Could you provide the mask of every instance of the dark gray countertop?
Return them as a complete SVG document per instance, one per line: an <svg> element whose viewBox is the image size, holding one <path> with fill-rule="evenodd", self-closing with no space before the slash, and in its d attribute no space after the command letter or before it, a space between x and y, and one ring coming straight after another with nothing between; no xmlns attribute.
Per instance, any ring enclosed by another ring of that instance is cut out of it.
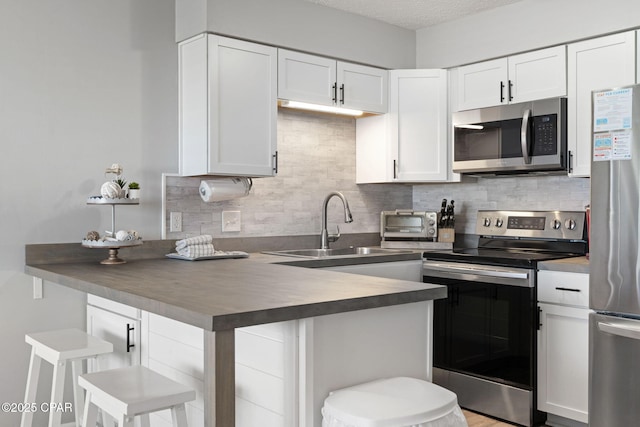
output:
<svg viewBox="0 0 640 427"><path fill-rule="evenodd" d="M580 273L589 274L589 260L585 257L576 257L572 258L568 258L557 260L540 262L538 265L539 270L561 271L564 272Z"/></svg>
<svg viewBox="0 0 640 427"><path fill-rule="evenodd" d="M42 245L50 248L39 248L29 244L25 272L43 279L213 331L287 320L436 299L446 298L446 287L436 285L319 270L312 268L298 268L272 263L289 261L297 265L323 267L314 260L293 260L283 257L259 255L252 259L213 260L192 262L157 257L149 259L147 253L139 259L128 259L128 264L109 266L93 261L72 262L63 256L57 263L43 263L43 257L37 260L29 252L41 255L51 251L58 253L66 249L65 245ZM371 256L377 262L420 258L417 254ZM157 243L164 251L166 244Z"/></svg>

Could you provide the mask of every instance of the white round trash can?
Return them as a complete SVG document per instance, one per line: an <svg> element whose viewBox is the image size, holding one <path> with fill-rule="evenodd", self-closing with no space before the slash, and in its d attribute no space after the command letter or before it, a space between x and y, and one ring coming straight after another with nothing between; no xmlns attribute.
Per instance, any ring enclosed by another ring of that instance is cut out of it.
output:
<svg viewBox="0 0 640 427"><path fill-rule="evenodd" d="M322 427L467 427L467 422L457 402L456 394L430 382L408 377L395 377L362 384L332 392L325 400L322 410L323 420Z"/></svg>

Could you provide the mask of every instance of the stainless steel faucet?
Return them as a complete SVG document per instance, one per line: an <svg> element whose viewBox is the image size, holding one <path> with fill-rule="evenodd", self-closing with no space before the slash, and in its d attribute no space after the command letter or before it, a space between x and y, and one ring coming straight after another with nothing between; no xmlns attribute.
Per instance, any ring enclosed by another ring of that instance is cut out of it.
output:
<svg viewBox="0 0 640 427"><path fill-rule="evenodd" d="M348 202L345 197L341 192L334 191L328 194L325 198L323 203L322 216L322 225L323 227L321 233L321 249L329 249L329 242L334 242L339 239L340 235L339 227L337 227L338 233L334 235L329 235L327 228L327 212L328 204L331 198L335 196L340 198L342 200L344 207L345 219L345 223L349 223L353 222L352 214L351 213Z"/></svg>

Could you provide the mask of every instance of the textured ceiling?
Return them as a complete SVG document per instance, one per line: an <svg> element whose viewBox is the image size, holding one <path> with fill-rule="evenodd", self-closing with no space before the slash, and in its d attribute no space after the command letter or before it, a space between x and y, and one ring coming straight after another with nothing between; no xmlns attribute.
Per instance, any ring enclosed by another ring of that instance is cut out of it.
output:
<svg viewBox="0 0 640 427"><path fill-rule="evenodd" d="M310 2L334 8L375 19L401 27L414 30L431 26L485 10L494 8L518 2L523 0L303 0Z"/></svg>

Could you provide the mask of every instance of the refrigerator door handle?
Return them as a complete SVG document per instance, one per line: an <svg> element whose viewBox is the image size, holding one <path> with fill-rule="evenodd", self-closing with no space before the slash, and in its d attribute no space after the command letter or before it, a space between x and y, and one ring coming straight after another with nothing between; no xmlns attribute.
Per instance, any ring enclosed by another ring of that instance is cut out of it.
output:
<svg viewBox="0 0 640 427"><path fill-rule="evenodd" d="M640 326L636 327L632 326L628 324L617 323L603 322L598 322L598 327L601 331L615 335L633 339L640 340Z"/></svg>

